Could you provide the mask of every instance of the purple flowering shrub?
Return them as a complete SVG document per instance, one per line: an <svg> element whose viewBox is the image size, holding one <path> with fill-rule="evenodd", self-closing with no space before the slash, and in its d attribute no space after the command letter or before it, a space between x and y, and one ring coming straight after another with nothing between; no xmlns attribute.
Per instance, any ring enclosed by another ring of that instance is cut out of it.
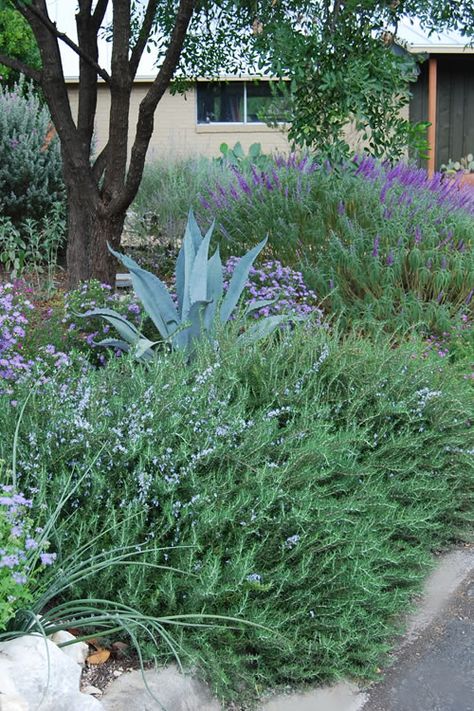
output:
<svg viewBox="0 0 474 711"><path fill-rule="evenodd" d="M56 557L55 553L48 552L48 544L43 539L41 528L36 527L31 516L33 501L20 492L15 492L12 486L0 484L0 632L4 631L10 620L14 618L16 612L32 602L32 593L38 575L43 567L53 564Z"/></svg>
<svg viewBox="0 0 474 711"><path fill-rule="evenodd" d="M83 283L76 289L65 294L64 299L64 313L62 321L67 333L68 343L90 356L92 346L100 340L111 337L112 327L99 318L92 319L90 318L84 319L77 316L97 308L110 308L120 313L139 328L143 322L144 316L139 301L135 299L133 294L113 292L112 287L93 279ZM97 354L97 364L105 364L106 356L102 348ZM116 350L116 355L120 354L120 350Z"/></svg>
<svg viewBox="0 0 474 711"><path fill-rule="evenodd" d="M474 324L472 319L465 313L454 322L449 330L437 335L431 335L426 340L426 347L422 357L427 358L433 353L440 358L456 365L461 371L464 380L470 381L474 386Z"/></svg>
<svg viewBox="0 0 474 711"><path fill-rule="evenodd" d="M402 164L392 166L364 156L337 168L325 163L320 165L309 159L278 160L272 169L260 171L255 168L246 175L234 169L234 182L213 185L207 193L200 196L200 219L205 224L215 218L224 240L222 246L225 256L250 248L266 234L269 238L269 249L273 258L303 273L306 282L318 295L329 311L339 316L345 324L375 325L383 321L392 329L418 326L426 333L447 331L452 316L465 311L472 314L474 290L474 190L440 174L429 177L425 171Z"/></svg>
<svg viewBox="0 0 474 711"><path fill-rule="evenodd" d="M301 272L283 265L277 260L267 260L259 265L254 265L250 268L248 280L242 298L242 306L244 310L258 301L274 300L274 303L264 306L260 309L252 312L251 316L256 319L286 313L300 317L304 317L310 314L317 317L320 324L324 314L318 307L318 298L315 292L308 287ZM240 258L232 255L223 266L223 282L224 292L227 291L231 277ZM174 277L168 280L172 299L177 304Z"/></svg>
<svg viewBox="0 0 474 711"><path fill-rule="evenodd" d="M283 313L290 313L303 317L311 313L318 315L320 321L323 314L317 306L318 301L315 292L308 288L301 273L289 267L284 267L278 260L268 260L259 266L252 266L244 295L245 305L249 306L258 301L267 300L275 300L275 303L263 307L257 311L253 312L252 316L256 318ZM239 261L239 257L230 257L224 267L224 289L226 290L236 265Z"/></svg>
<svg viewBox="0 0 474 711"><path fill-rule="evenodd" d="M245 170L232 166L230 178L226 176L205 192L198 195L198 211L203 222L216 218L218 226L225 239L222 245L223 254L228 257L234 252L250 248L265 235L270 236L267 248L273 251L274 257L286 264L293 264L295 260L298 226L294 220L294 206L307 204L316 175L321 166L308 156L299 157L293 154L287 158L276 156L273 164L264 169L252 165ZM279 250L279 234L285 231L286 250Z"/></svg>
<svg viewBox="0 0 474 711"><path fill-rule="evenodd" d="M42 373L61 368L70 364L70 359L67 354L52 344L47 344L34 348L27 342L35 308L31 300L31 290L22 282L12 283L0 284L0 392L8 392L12 394L11 383L25 377L31 376L40 377Z"/></svg>

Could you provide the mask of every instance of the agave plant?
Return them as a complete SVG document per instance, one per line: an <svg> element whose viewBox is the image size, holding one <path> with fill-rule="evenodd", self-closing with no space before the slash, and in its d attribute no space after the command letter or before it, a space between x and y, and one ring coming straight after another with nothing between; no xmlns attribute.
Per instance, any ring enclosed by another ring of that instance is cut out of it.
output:
<svg viewBox="0 0 474 711"><path fill-rule="evenodd" d="M266 237L239 260L224 296L222 264L218 248L209 259L209 249L214 227L214 222L203 238L192 211L190 211L184 237L175 268L177 299L177 306L164 283L155 275L142 268L131 258L115 251L109 246L110 251L129 271L135 293L142 303L145 311L159 332L161 339L155 342L143 336L136 327L120 314L110 309L104 308L89 311L81 317L101 317L114 326L121 338L100 340L96 345L114 347L126 351L132 351L138 360L145 362L154 357L154 347L159 343L165 342L176 348L190 352L195 341L204 337L211 338L218 320L222 325L229 320L234 312L244 289L253 263L266 244ZM240 338L247 340L256 340L269 334L288 317L281 315L263 318L244 331ZM271 300L256 301L247 308L245 316L270 304Z"/></svg>

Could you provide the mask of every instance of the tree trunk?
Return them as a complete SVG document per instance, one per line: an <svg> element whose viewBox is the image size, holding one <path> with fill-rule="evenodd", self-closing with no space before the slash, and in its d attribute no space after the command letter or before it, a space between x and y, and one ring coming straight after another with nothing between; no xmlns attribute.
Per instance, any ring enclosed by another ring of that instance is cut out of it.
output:
<svg viewBox="0 0 474 711"><path fill-rule="evenodd" d="M68 271L68 286L75 289L81 281L87 280L90 276L89 269L90 239L94 217L95 207L87 199L87 194L78 187L68 190L67 210L68 214L68 234L66 255Z"/></svg>
<svg viewBox="0 0 474 711"><path fill-rule="evenodd" d="M120 243L125 217L125 210L121 214L112 216L102 215L96 215L92 225L91 239L90 244L90 273L92 278L98 279L101 283L105 283L115 287L117 267L117 260L110 254L107 244L116 250L120 247Z"/></svg>
<svg viewBox="0 0 474 711"><path fill-rule="evenodd" d="M68 284L70 288L76 288L81 281L95 278L104 283L115 286L116 263L107 248L108 243L115 249L119 247L125 216L125 210L122 214L110 217L102 204L94 199L88 186L79 183L68 188L68 235L67 252Z"/></svg>

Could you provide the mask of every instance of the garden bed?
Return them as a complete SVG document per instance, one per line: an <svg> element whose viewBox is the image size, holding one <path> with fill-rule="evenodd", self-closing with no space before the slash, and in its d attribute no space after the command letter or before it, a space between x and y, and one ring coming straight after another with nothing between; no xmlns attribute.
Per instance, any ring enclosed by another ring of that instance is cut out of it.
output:
<svg viewBox="0 0 474 711"><path fill-rule="evenodd" d="M104 647L118 639L165 665L177 654L186 668L195 670L225 702L251 703L266 690L331 681L343 676L373 679L390 645L400 612L409 605L431 564L433 552L469 537L473 487L474 412L472 303L474 207L468 195L402 166L394 169L364 159L342 171L289 159L259 173L249 167L213 175L218 183L194 186L201 226L215 216L222 250L230 255L221 272L226 294L239 256L268 233L269 243L249 273L241 307L189 352L165 346L136 295L90 281L71 292L59 287L43 295L25 281L1 288L0 410L2 478L32 504L16 503L25 522L14 569L29 585L13 589L9 633L29 622L14 608L15 596L23 590L33 614L42 613L47 624L83 630L86 636L104 635ZM149 339L156 354L143 366L116 345L111 349L94 347L94 341L115 336L111 323L81 314L111 307ZM176 302L173 268L175 246L156 242L153 254L134 255L154 263ZM244 314L260 299L254 317L291 316L259 342L242 338L259 320ZM38 528L45 564L30 560L29 527ZM0 570L12 584L6 563Z"/></svg>

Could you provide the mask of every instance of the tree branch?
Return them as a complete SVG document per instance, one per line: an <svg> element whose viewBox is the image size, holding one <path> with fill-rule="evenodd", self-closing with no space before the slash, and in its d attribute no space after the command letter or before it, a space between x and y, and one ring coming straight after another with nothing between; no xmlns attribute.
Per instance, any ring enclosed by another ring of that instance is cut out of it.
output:
<svg viewBox="0 0 474 711"><path fill-rule="evenodd" d="M79 0L79 5L80 13L82 13L85 15L89 16L91 15L92 5L92 0Z"/></svg>
<svg viewBox="0 0 474 711"><path fill-rule="evenodd" d="M96 159L93 165L92 169L93 177L96 183L99 183L100 179L102 176L106 167L108 152L108 143L102 150Z"/></svg>
<svg viewBox="0 0 474 711"><path fill-rule="evenodd" d="M98 30L104 18L105 14L109 1L110 0L98 0L96 7L92 15L92 17L96 30Z"/></svg>
<svg viewBox="0 0 474 711"><path fill-rule="evenodd" d="M41 71L35 69L19 60L0 54L0 63L16 71L20 72L24 74L31 79L39 83L41 80L42 75Z"/></svg>
<svg viewBox="0 0 474 711"><path fill-rule="evenodd" d="M113 214L127 208L135 196L141 181L146 155L154 125L154 113L159 102L169 85L172 79L181 55L189 24L198 0L180 0L175 23L163 63L152 85L140 105L135 140L132 149L130 162L125 187L110 203L108 209L109 214Z"/></svg>
<svg viewBox="0 0 474 711"><path fill-rule="evenodd" d="M67 34L58 30L56 24L52 22L50 18L42 12L33 4L29 4L27 7L17 0L14 0L14 3L19 12L28 19L28 13L33 14L54 36L62 41L68 46L81 58L92 66L100 77L106 82L110 84L110 77L107 71L101 67L98 63L79 47L74 41L69 38Z"/></svg>
<svg viewBox="0 0 474 711"><path fill-rule="evenodd" d="M331 33L335 32L337 20L342 8L342 0L335 0L334 5L329 22L330 29Z"/></svg>
<svg viewBox="0 0 474 711"><path fill-rule="evenodd" d="M156 12L158 0L149 0L140 32L135 45L132 50L130 60L130 72L132 79L134 79L142 56L152 28L154 19Z"/></svg>
<svg viewBox="0 0 474 711"><path fill-rule="evenodd" d="M90 153L94 127L94 121L97 105L97 95L98 91L97 84L98 77L94 68L87 62L81 58L79 64L79 96L77 120L77 126L80 139ZM97 32L91 13L92 5L92 0L79 0L79 11L75 17L76 21L78 44L96 63L99 59Z"/></svg>

